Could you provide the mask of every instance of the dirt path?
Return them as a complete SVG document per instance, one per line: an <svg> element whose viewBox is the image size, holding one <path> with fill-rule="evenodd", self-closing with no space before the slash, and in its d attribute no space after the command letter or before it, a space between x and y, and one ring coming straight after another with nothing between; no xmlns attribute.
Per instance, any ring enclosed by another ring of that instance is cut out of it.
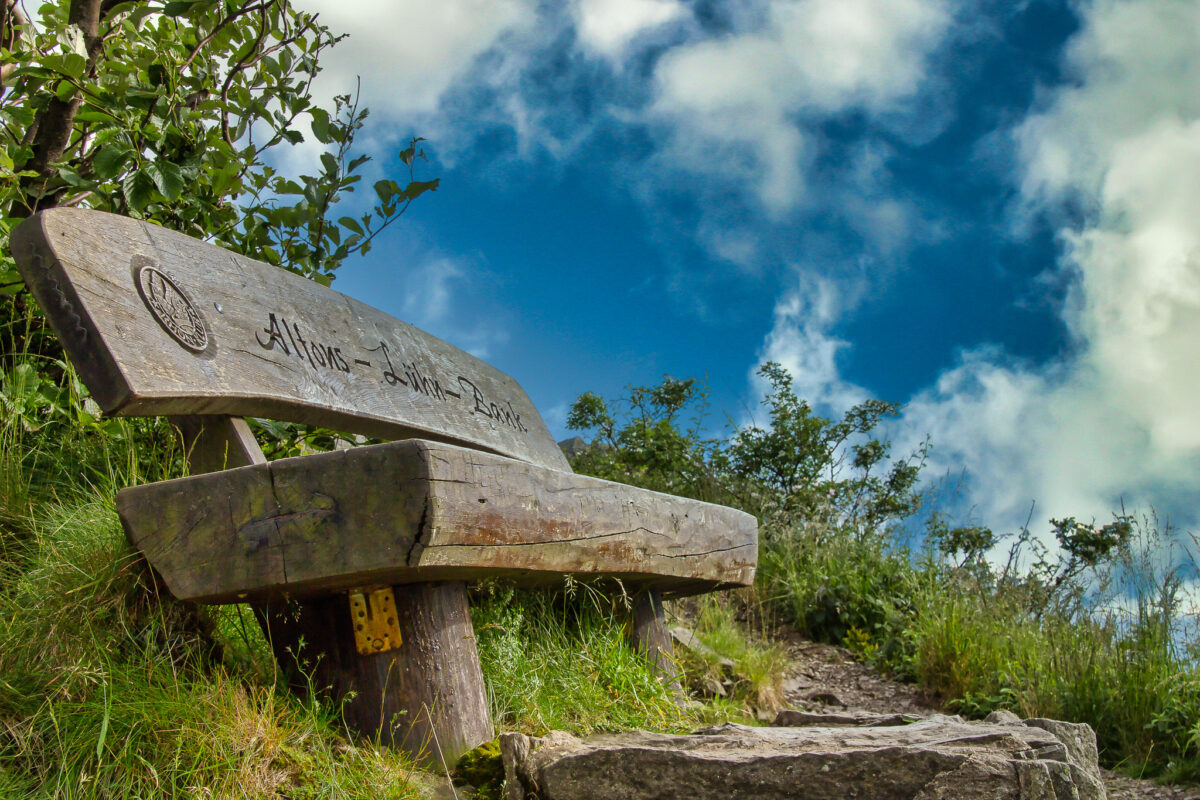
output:
<svg viewBox="0 0 1200 800"><path fill-rule="evenodd" d="M780 637L787 647L793 663L785 675L784 696L788 706L805 711L840 710L859 710L877 713L908 713L922 715L940 711L939 704L914 686L888 679L853 659L849 652L841 648L806 641L793 634L785 634ZM1133 779L1105 770L1104 777L1110 800L1200 800L1200 787L1160 785L1152 781Z"/></svg>

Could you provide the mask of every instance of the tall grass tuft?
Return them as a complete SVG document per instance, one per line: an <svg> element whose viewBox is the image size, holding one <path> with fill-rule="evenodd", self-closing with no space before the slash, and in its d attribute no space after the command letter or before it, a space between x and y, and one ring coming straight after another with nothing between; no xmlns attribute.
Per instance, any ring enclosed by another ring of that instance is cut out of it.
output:
<svg viewBox="0 0 1200 800"><path fill-rule="evenodd" d="M623 610L583 585L555 594L488 585L473 605L472 613L493 720L502 729L539 734L555 728L581 734L635 728L680 732L694 724L696 719L681 709L670 689L627 641Z"/></svg>
<svg viewBox="0 0 1200 800"><path fill-rule="evenodd" d="M413 768L404 758L368 747L351 747L343 738L334 709L296 700L235 664L222 663L198 610L157 595L142 562L128 548L110 502L99 499L43 505L31 522L32 538L23 544L19 570L10 566L0 602L0 774L11 783L38 787L19 796L55 798L128 798L152 796L271 797L416 797L406 778Z"/></svg>

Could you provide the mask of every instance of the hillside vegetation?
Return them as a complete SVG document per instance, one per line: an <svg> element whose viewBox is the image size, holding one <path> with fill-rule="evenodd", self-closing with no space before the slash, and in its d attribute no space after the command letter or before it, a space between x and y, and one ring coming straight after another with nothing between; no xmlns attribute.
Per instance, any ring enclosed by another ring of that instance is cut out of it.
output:
<svg viewBox="0 0 1200 800"><path fill-rule="evenodd" d="M1195 576L1194 539L1163 524L1152 514L1115 513L1109 522L1051 519L1048 531L1023 530L1002 535L980 526L954 526L934 509L921 509L925 498L916 490L926 448L889 460L889 445L876 437L879 423L898 408L872 400L849 410L841 420L821 419L793 392L789 377L778 365L766 364L760 372L769 388L763 403L764 421L707 441L699 435L705 410L696 384L668 378L657 388L636 388L615 408L597 396L585 395L574 405L571 424L594 433L595 445L575 460L575 468L615 479L737 506L759 515L761 539L756 601L814 640L846 645L866 661L941 696L950 710L977 718L997 709L1091 724L1098 734L1102 762L1134 774L1192 781L1200 778L1200 674L1194 609L1184 588Z"/></svg>
<svg viewBox="0 0 1200 800"><path fill-rule="evenodd" d="M9 298L0 400L0 742L0 798L136 798L153 797L364 798L420 796L420 777L406 757L349 734L336 706L314 685L303 697L291 693L248 606L199 607L174 601L126 540L114 509L114 493L123 486L178 476L185 470L174 433L164 420L101 419L67 363L32 354L27 345L46 334L36 313L15 314ZM475 586L472 608L493 717L499 729L542 733L552 728L580 731L636 727L683 731L706 719L742 715L750 685L721 706L684 710L627 641L619 598L604 597L583 584L556 592L519 593L502 585ZM277 424L258 426L263 441L276 456L333 441L331 432ZM765 649L750 646L720 609L701 615L701 632L719 631L748 675ZM779 672L767 667L767 682Z"/></svg>

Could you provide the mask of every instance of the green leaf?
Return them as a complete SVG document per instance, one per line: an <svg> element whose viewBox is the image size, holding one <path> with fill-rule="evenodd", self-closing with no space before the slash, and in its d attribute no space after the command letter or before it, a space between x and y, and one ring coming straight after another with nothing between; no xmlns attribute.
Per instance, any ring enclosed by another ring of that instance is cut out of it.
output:
<svg viewBox="0 0 1200 800"><path fill-rule="evenodd" d="M151 176L158 190L169 200L173 201L178 199L183 190L185 183L181 168L178 164L164 160L160 160L153 165L156 169L151 172Z"/></svg>
<svg viewBox="0 0 1200 800"><path fill-rule="evenodd" d="M335 157L330 153L326 152L321 154L320 159L328 174L337 174L339 170L339 166Z"/></svg>
<svg viewBox="0 0 1200 800"><path fill-rule="evenodd" d="M55 88L55 94L58 100L65 103L70 101L76 92L76 87L69 81L63 80L58 82Z"/></svg>
<svg viewBox="0 0 1200 800"><path fill-rule="evenodd" d="M418 150L417 145L421 142L426 140L422 137L416 137L410 140L409 147L403 150L399 155L400 160L409 167L413 165L415 158L419 157L424 158L424 152Z"/></svg>
<svg viewBox="0 0 1200 800"><path fill-rule="evenodd" d="M415 199L427 191L435 191L438 187L440 180L436 179L431 181L416 181L410 182L404 191L404 196L410 200Z"/></svg>
<svg viewBox="0 0 1200 800"><path fill-rule="evenodd" d="M188 14L192 8L198 4L199 0L174 0L165 4L163 9L163 13L168 16L175 17L184 16Z"/></svg>
<svg viewBox="0 0 1200 800"><path fill-rule="evenodd" d="M122 180L122 187L124 198L131 209L138 212L142 211L152 200L155 186L153 181L144 169L127 173Z"/></svg>
<svg viewBox="0 0 1200 800"><path fill-rule="evenodd" d="M398 190L397 184L393 181L387 179L383 179L374 183L374 190L382 203L388 203Z"/></svg>
<svg viewBox="0 0 1200 800"><path fill-rule="evenodd" d="M133 154L133 150L129 145L122 143L114 143L102 146L92 159L93 173L99 180L107 180L115 177L126 162Z"/></svg>
<svg viewBox="0 0 1200 800"><path fill-rule="evenodd" d="M86 42L84 34L80 26L75 24L70 24L58 30L56 37L57 42L66 52L75 54L86 58L87 54Z"/></svg>
<svg viewBox="0 0 1200 800"><path fill-rule="evenodd" d="M82 76L87 64L86 58L78 53L69 52L60 54L54 53L42 57L42 65L46 68L59 75L63 75L78 79Z"/></svg>
<svg viewBox="0 0 1200 800"><path fill-rule="evenodd" d="M67 166L63 166L58 168L58 174L61 179L69 185L76 188L90 188L91 183L79 175L77 171Z"/></svg>
<svg viewBox="0 0 1200 800"><path fill-rule="evenodd" d="M339 224L355 233L362 235L364 234L364 230L357 220L347 216L343 216L338 221Z"/></svg>
<svg viewBox="0 0 1200 800"><path fill-rule="evenodd" d="M311 119L311 128L314 135L318 141L324 144L329 144L333 142L333 136L330 129L330 118L329 114L325 109L319 108L314 108L310 110Z"/></svg>
<svg viewBox="0 0 1200 800"><path fill-rule="evenodd" d="M136 25L153 13L156 13L156 9L148 4L146 5L140 5L131 10L128 17L129 21Z"/></svg>
<svg viewBox="0 0 1200 800"><path fill-rule="evenodd" d="M24 290L24 284L22 279L15 267L9 267L0 271L0 292L9 295L13 295L18 294Z"/></svg>
<svg viewBox="0 0 1200 800"><path fill-rule="evenodd" d="M79 122L84 122L106 124L110 124L121 121L112 113L107 111L84 107L75 115L75 120ZM111 131L106 133L117 133L120 131Z"/></svg>

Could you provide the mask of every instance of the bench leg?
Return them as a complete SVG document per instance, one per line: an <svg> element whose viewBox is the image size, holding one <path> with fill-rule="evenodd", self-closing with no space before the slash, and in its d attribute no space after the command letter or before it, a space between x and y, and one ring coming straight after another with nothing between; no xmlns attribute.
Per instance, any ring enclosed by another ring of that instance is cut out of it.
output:
<svg viewBox="0 0 1200 800"><path fill-rule="evenodd" d="M675 691L680 691L680 670L673 656L672 639L666 626L661 591L654 589L644 589L634 594L630 611L630 639L635 649L645 657L655 669L662 681Z"/></svg>
<svg viewBox="0 0 1200 800"><path fill-rule="evenodd" d="M452 766L460 755L494 737L468 606L464 582L450 582L393 586L402 642L396 650L362 656L356 648L348 600L345 595L291 602L285 608L260 606L258 611L278 659L286 668L301 668L292 677L298 689L327 689L342 706L343 718L352 730L412 754L417 761L432 767Z"/></svg>

